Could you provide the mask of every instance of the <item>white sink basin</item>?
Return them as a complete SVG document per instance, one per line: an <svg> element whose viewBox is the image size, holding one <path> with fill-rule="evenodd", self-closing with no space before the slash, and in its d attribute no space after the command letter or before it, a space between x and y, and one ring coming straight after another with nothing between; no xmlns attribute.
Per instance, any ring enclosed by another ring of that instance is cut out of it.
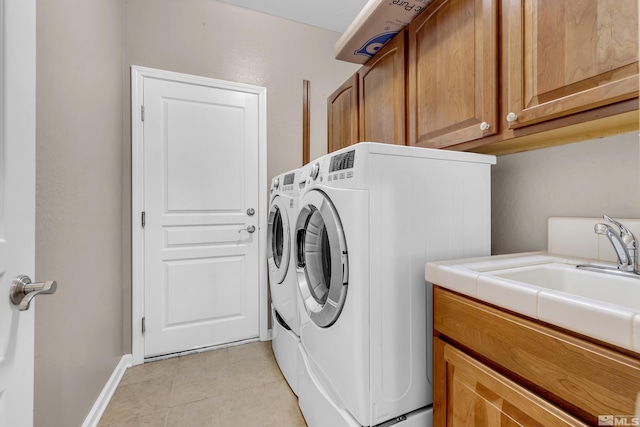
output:
<svg viewBox="0 0 640 427"><path fill-rule="evenodd" d="M502 270L483 272L486 274L528 284L576 295L633 309L640 310L640 279L622 276L596 271L578 269L572 265L556 263L545 264Z"/></svg>
<svg viewBox="0 0 640 427"><path fill-rule="evenodd" d="M596 271L577 269L577 264L588 264L589 260L570 259L542 252L536 252L426 263L425 279L429 282L529 317L548 323L624 348L640 353L640 279Z"/></svg>

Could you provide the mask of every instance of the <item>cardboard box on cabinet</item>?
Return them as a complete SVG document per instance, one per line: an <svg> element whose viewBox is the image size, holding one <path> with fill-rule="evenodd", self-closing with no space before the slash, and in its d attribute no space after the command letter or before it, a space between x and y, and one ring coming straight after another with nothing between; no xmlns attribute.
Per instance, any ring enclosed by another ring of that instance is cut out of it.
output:
<svg viewBox="0 0 640 427"><path fill-rule="evenodd" d="M384 44L390 40L429 4L434 0L369 0L351 24L336 43L335 48L336 59L354 63L363 64L374 55Z"/></svg>

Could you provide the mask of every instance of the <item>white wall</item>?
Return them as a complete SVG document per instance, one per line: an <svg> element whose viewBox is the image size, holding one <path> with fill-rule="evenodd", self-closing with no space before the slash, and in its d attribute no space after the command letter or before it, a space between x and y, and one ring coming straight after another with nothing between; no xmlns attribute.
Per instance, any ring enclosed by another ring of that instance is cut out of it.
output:
<svg viewBox="0 0 640 427"><path fill-rule="evenodd" d="M538 150L498 157L497 162L492 171L492 254L500 254L547 249L547 219L552 216L601 217L604 213L614 218L640 218L640 144L637 132L620 135Z"/></svg>

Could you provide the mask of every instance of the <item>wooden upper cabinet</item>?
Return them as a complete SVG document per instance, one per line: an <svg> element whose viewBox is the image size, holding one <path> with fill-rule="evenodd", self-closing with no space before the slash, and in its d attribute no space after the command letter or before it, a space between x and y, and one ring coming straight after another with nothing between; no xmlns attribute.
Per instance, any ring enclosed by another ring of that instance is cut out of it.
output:
<svg viewBox="0 0 640 427"><path fill-rule="evenodd" d="M356 73L340 86L334 93L330 95L327 102L328 112L328 151L329 153L356 143L359 141L358 134L359 130L358 115L358 74Z"/></svg>
<svg viewBox="0 0 640 427"><path fill-rule="evenodd" d="M638 0L434 0L401 32L384 46L359 70L357 75L335 92L329 100L329 152L359 141L373 141L415 146L505 154L637 130L638 81Z"/></svg>
<svg viewBox="0 0 640 427"><path fill-rule="evenodd" d="M405 145L405 34L404 29L381 48L359 71L359 102L360 140L364 141L389 143Z"/></svg>
<svg viewBox="0 0 640 427"><path fill-rule="evenodd" d="M510 128L520 127L632 98L638 97L638 0L598 0L576 1L538 0L504 0L506 18L505 39L506 83L508 90L504 114L512 113L512 121L502 118Z"/></svg>
<svg viewBox="0 0 640 427"><path fill-rule="evenodd" d="M408 140L410 145L439 148L473 140L496 133L498 129L497 111L499 98L498 85L498 13L497 0L437 0L411 22L408 28L408 122Z"/></svg>

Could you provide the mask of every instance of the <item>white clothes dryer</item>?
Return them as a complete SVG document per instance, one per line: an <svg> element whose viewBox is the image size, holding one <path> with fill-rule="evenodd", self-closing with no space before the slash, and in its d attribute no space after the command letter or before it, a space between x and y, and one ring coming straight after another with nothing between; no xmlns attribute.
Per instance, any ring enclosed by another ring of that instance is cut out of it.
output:
<svg viewBox="0 0 640 427"><path fill-rule="evenodd" d="M432 332L431 292L423 278L426 261L488 255L490 251L490 166L496 162L494 156L374 143L360 143L322 157L301 169L299 211L296 223L296 273L298 282L302 363L299 367L299 404L309 427L389 426L408 427L432 425Z"/></svg>
<svg viewBox="0 0 640 427"><path fill-rule="evenodd" d="M271 306L272 324L272 346L276 360L285 378L293 391L297 394L297 386L299 331L299 314L297 306L297 281L295 275L295 263L293 259L295 241L293 231L298 208L298 182L299 170L294 170L275 177L272 181L270 192L270 204L267 227L267 246L270 292L272 302Z"/></svg>

